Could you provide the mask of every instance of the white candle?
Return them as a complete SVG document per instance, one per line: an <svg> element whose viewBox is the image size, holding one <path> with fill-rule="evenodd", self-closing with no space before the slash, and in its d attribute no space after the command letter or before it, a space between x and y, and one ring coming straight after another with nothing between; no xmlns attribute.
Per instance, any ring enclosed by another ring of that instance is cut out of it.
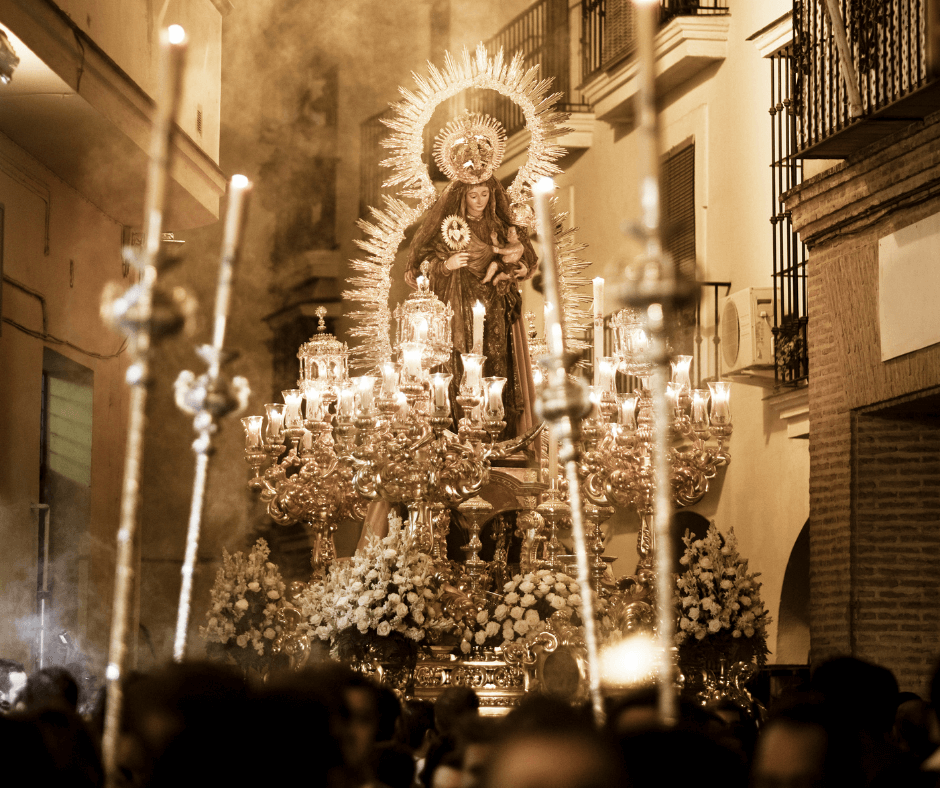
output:
<svg viewBox="0 0 940 788"><path fill-rule="evenodd" d="M558 443L551 431L549 434L549 455L548 482L551 489L557 489L558 471Z"/></svg>
<svg viewBox="0 0 940 788"><path fill-rule="evenodd" d="M725 426L729 424L731 420L730 405L730 383L723 381L707 383L711 392L711 401L712 405L711 414L711 424L714 426Z"/></svg>
<svg viewBox="0 0 940 788"><path fill-rule="evenodd" d="M472 353L481 355L483 347L483 336L485 308L481 302L477 301L472 308L473 314L473 336Z"/></svg>
<svg viewBox="0 0 940 788"><path fill-rule="evenodd" d="M308 421L319 421L323 419L322 404L322 392L313 386L308 386L305 396L306 400L306 417Z"/></svg>
<svg viewBox="0 0 940 788"><path fill-rule="evenodd" d="M262 416L251 416L240 419L245 429L246 445L247 450L259 449L262 445L262 438L261 434L263 418Z"/></svg>
<svg viewBox="0 0 940 788"><path fill-rule="evenodd" d="M283 427L284 417L284 405L280 403L276 404L266 404L265 407L268 419L267 438L272 441L277 441L281 440L280 433Z"/></svg>
<svg viewBox="0 0 940 788"><path fill-rule="evenodd" d="M438 372L431 375L433 402L435 411L441 412L445 412L449 411L449 388L452 376L445 373Z"/></svg>
<svg viewBox="0 0 940 788"><path fill-rule="evenodd" d="M389 361L385 361L380 365L383 383L382 393L384 397L391 397L395 395L398 389L399 373L399 367L395 362Z"/></svg>
<svg viewBox="0 0 940 788"><path fill-rule="evenodd" d="M288 429L296 428L302 425L301 406L303 399L303 392L297 389L282 391L285 405L284 414L284 426Z"/></svg>
<svg viewBox="0 0 940 788"><path fill-rule="evenodd" d="M424 342L427 340L428 330L428 321L422 317L415 322L415 341L420 342Z"/></svg>
<svg viewBox="0 0 940 788"><path fill-rule="evenodd" d="M594 318L603 318L604 314L604 286L605 280L601 277L595 277L593 280L593 298Z"/></svg>
<svg viewBox="0 0 940 788"><path fill-rule="evenodd" d="M359 410L361 415L368 416L372 414L374 390L376 381L376 377L364 375L355 379L358 390L359 402Z"/></svg>

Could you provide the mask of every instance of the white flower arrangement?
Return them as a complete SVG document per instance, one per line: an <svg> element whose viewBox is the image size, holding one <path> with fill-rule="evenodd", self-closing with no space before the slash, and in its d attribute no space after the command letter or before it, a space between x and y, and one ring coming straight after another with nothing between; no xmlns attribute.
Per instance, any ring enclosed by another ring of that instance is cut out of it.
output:
<svg viewBox="0 0 940 788"><path fill-rule="evenodd" d="M367 648L380 654L399 648L413 649L406 644L426 641L431 630L443 630L453 626L452 620L431 614L428 607L437 600L438 593L432 581L435 569L431 558L413 547L400 518L394 512L389 515L389 533L384 538L370 537L364 549L347 561L335 562L325 580L311 583L298 601L307 633L322 640L332 640L335 654L342 659L362 659Z"/></svg>
<svg viewBox="0 0 940 788"><path fill-rule="evenodd" d="M211 604L207 614L207 625L200 628L200 633L207 642L207 653L211 656L229 655L243 668L265 669L271 658L271 643L282 631L275 618L278 609L283 606L285 583L276 565L268 560L270 552L265 539L258 539L247 557L241 551L231 555L223 549L223 564L218 572L211 593Z"/></svg>
<svg viewBox="0 0 940 788"><path fill-rule="evenodd" d="M694 540L688 531L683 539L686 549L679 562L688 569L677 577L677 593L675 598L678 612L678 624L675 639L681 659L698 661L724 657L730 662L755 660L762 666L767 656L766 628L771 619L760 597L761 583L756 579L760 573L748 573L748 560L740 558L733 528L725 538L712 522L704 539Z"/></svg>
<svg viewBox="0 0 940 788"><path fill-rule="evenodd" d="M524 640L542 625L547 623L552 615L559 612L568 618L573 625L581 626L581 597L577 580L564 573L543 569L523 574L514 575L504 586L502 602L492 610L484 609L479 612L474 623L463 630L460 651L465 654L470 653L474 647L492 648L505 646L512 642Z"/></svg>

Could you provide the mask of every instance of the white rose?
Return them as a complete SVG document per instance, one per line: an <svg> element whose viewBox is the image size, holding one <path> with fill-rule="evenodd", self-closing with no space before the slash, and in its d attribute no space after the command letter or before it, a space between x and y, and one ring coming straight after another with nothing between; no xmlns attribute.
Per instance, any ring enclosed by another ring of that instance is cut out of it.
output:
<svg viewBox="0 0 940 788"><path fill-rule="evenodd" d="M403 617L407 615L409 611L409 609L405 603L399 603L395 608L396 615Z"/></svg>
<svg viewBox="0 0 940 788"><path fill-rule="evenodd" d="M388 594L388 601L393 604L397 604L401 602L401 598L399 594L395 593Z"/></svg>
<svg viewBox="0 0 940 788"><path fill-rule="evenodd" d="M243 598L238 600L235 604L235 609L243 611L248 609L249 605L248 601Z"/></svg>
<svg viewBox="0 0 940 788"><path fill-rule="evenodd" d="M269 599L276 600L280 597L280 593L276 590L271 590L267 592L267 596Z"/></svg>
<svg viewBox="0 0 940 788"><path fill-rule="evenodd" d="M397 556L397 551L393 549L389 548L384 551L383 556L384 560L394 560Z"/></svg>
<svg viewBox="0 0 940 788"><path fill-rule="evenodd" d="M508 612L508 608L506 604L501 604L494 610L494 619L501 620L505 618Z"/></svg>
<svg viewBox="0 0 940 788"><path fill-rule="evenodd" d="M388 636L391 631L391 625L386 621L382 621L384 622L379 623L376 629L378 635L383 637Z"/></svg>
<svg viewBox="0 0 940 788"><path fill-rule="evenodd" d="M468 640L463 640L460 645L460 648L463 653L469 653L471 649L471 645Z"/></svg>
<svg viewBox="0 0 940 788"><path fill-rule="evenodd" d="M718 632L721 628L721 621L717 619L711 619L708 624L708 631L714 633Z"/></svg>
<svg viewBox="0 0 940 788"><path fill-rule="evenodd" d="M418 601L419 598L417 594L413 592L407 592L406 598L409 603L413 604Z"/></svg>
<svg viewBox="0 0 940 788"><path fill-rule="evenodd" d="M556 595L550 601L551 606L556 609L561 609L566 606L566 602L564 598L560 596Z"/></svg>
<svg viewBox="0 0 940 788"><path fill-rule="evenodd" d="M263 634L264 638L270 640L274 639L276 633L274 629L269 627L264 630Z"/></svg>
<svg viewBox="0 0 940 788"><path fill-rule="evenodd" d="M368 607L372 600L372 596L371 592L367 591L358 598L357 602L360 607Z"/></svg>
<svg viewBox="0 0 940 788"><path fill-rule="evenodd" d="M513 605L517 603L520 598L519 594L515 592L507 593L504 600L507 605Z"/></svg>
<svg viewBox="0 0 940 788"><path fill-rule="evenodd" d="M523 607L530 607L534 605L536 601L535 595L528 593L521 598L520 605Z"/></svg>
<svg viewBox="0 0 940 788"><path fill-rule="evenodd" d="M525 612L524 620L530 625L536 625L539 621L539 616L537 611L531 609Z"/></svg>
<svg viewBox="0 0 940 788"><path fill-rule="evenodd" d="M499 633L500 629L500 624L494 621L491 621L486 624L485 633L486 637L491 637L495 636Z"/></svg>
<svg viewBox="0 0 940 788"><path fill-rule="evenodd" d="M571 594L568 599L568 603L572 606L580 606L582 603L581 595L577 594Z"/></svg>
<svg viewBox="0 0 940 788"><path fill-rule="evenodd" d="M249 583L248 582L247 588L252 591L256 592L260 590L260 585L258 582L254 581Z"/></svg>
<svg viewBox="0 0 940 788"><path fill-rule="evenodd" d="M486 635L484 631L477 631L474 636L474 640L477 645L483 645L486 638Z"/></svg>
<svg viewBox="0 0 940 788"><path fill-rule="evenodd" d="M420 625L425 622L425 616L423 612L419 611L415 611L412 615L415 622Z"/></svg>
<svg viewBox="0 0 940 788"><path fill-rule="evenodd" d="M519 585L519 590L526 594L530 594L535 588L535 584L530 581L525 581Z"/></svg>
<svg viewBox="0 0 940 788"><path fill-rule="evenodd" d="M522 618L524 612L522 608L518 606L511 608L509 615L513 618L517 620Z"/></svg>
<svg viewBox="0 0 940 788"><path fill-rule="evenodd" d="M488 619L488 613L485 609L478 612L476 616L476 622L479 624L485 624Z"/></svg>
<svg viewBox="0 0 940 788"><path fill-rule="evenodd" d="M405 632L405 636L410 639L417 641L423 640L425 633L423 629L412 627L408 627Z"/></svg>
<svg viewBox="0 0 940 788"><path fill-rule="evenodd" d="M514 631L521 635L525 635L530 629L530 625L526 621L520 620L515 622L513 626Z"/></svg>
<svg viewBox="0 0 940 788"><path fill-rule="evenodd" d="M700 609L697 607L692 607L688 612L688 617L693 621L697 620L700 615Z"/></svg>
<svg viewBox="0 0 940 788"><path fill-rule="evenodd" d="M241 634L236 637L236 642L238 646L243 648L246 647L249 641L249 636L246 632Z"/></svg>

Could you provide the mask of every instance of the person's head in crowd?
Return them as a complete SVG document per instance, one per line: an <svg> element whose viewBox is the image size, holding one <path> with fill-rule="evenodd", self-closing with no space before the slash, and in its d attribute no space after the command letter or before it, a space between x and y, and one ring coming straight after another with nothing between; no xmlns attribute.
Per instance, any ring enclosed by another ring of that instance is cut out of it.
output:
<svg viewBox="0 0 940 788"><path fill-rule="evenodd" d="M485 788L622 788L623 776L618 755L605 736L579 721L554 730L548 725L526 725L518 730L507 724L511 731L494 749L488 757L481 784Z"/></svg>
<svg viewBox="0 0 940 788"><path fill-rule="evenodd" d="M744 788L747 784L747 764L741 753L699 730L679 728L659 728L622 735L618 741L626 776L622 784L631 788L661 788L665 786L682 786L708 782L702 778L704 774L714 774L722 788Z"/></svg>
<svg viewBox="0 0 940 788"><path fill-rule="evenodd" d="M901 701L897 707L891 739L899 751L916 764L920 765L938 746L932 740L932 725L935 711L930 703L911 693L902 693Z"/></svg>
<svg viewBox="0 0 940 788"><path fill-rule="evenodd" d="M887 736L893 726L899 689L896 678L889 669L854 657L836 657L820 664L813 672L810 682L811 689L819 694L829 707L831 713L842 717L845 723L859 729Z"/></svg>
<svg viewBox="0 0 940 788"><path fill-rule="evenodd" d="M195 784L225 784L227 780L241 779L251 765L233 757L205 758L205 752L245 752L251 745L253 729L244 678L236 669L214 663L189 662L169 665L147 674L129 674L123 684L121 739L118 746L119 767L125 778L135 784L146 779L149 786L174 785L184 773Z"/></svg>
<svg viewBox="0 0 940 788"><path fill-rule="evenodd" d="M774 711L758 738L751 769L753 788L778 788L783 785L792 788L834 788L838 786L860 786L866 783L864 772L859 761L859 748L856 737L818 694L804 693Z"/></svg>
<svg viewBox="0 0 940 788"><path fill-rule="evenodd" d="M390 742L394 739L399 719L402 713L402 704L395 692L389 687L383 684L376 684L372 687L375 694L376 713L377 717L376 724L375 742Z"/></svg>
<svg viewBox="0 0 940 788"><path fill-rule="evenodd" d="M462 773L461 788L477 788L481 783L482 776L491 758L499 740L505 732L505 726L502 721L496 718L465 714L459 720L456 726L456 733L462 754L461 769Z"/></svg>
<svg viewBox="0 0 940 788"><path fill-rule="evenodd" d="M25 686L28 677L24 665L16 661L4 658L0 660L0 713L4 713L12 709L15 705L19 695Z"/></svg>
<svg viewBox="0 0 940 788"><path fill-rule="evenodd" d="M414 780L415 774L415 762L409 749L403 745L392 742L383 742L376 745L371 755L371 772L374 779L380 784L389 788L410 788Z"/></svg>
<svg viewBox="0 0 940 788"><path fill-rule="evenodd" d="M452 736L459 721L465 715L477 716L479 708L479 699L474 691L467 687L446 687L436 699L434 706L435 729L442 736Z"/></svg>
<svg viewBox="0 0 940 788"><path fill-rule="evenodd" d="M451 737L436 738L430 744L423 768L418 776L420 784L426 788L460 788L462 781L462 753L456 740Z"/></svg>
<svg viewBox="0 0 940 788"><path fill-rule="evenodd" d="M0 716L0 756L7 768L5 775L10 785L65 786L72 788L97 788L103 784L104 776L97 746L88 728L76 712L65 707L48 705L28 710L17 710L6 716ZM20 772L20 779L14 776Z"/></svg>
<svg viewBox="0 0 940 788"><path fill-rule="evenodd" d="M553 696L537 693L528 693L522 697L519 704L510 711L506 718L506 727L514 733L525 731L558 730L592 730L593 724L590 708L585 706L576 706Z"/></svg>
<svg viewBox="0 0 940 788"><path fill-rule="evenodd" d="M26 709L30 710L48 707L59 707L74 711L78 709L79 693L79 685L73 676L66 668L59 666L50 666L39 669L29 676L19 699Z"/></svg>
<svg viewBox="0 0 940 788"><path fill-rule="evenodd" d="M409 748L416 756L423 757L426 753L430 740L429 733L434 727L434 706L430 701L415 699L408 699L402 705L402 713L398 721L398 726L395 740Z"/></svg>

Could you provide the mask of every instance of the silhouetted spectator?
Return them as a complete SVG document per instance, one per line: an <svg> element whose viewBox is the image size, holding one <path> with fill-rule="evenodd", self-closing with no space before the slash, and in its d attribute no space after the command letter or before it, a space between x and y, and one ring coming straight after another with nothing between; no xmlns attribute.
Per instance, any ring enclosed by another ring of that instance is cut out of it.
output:
<svg viewBox="0 0 940 788"><path fill-rule="evenodd" d="M21 663L8 659L0 659L0 713L4 713L12 709L17 701L18 696L25 686L27 679L27 674L25 668Z"/></svg>
<svg viewBox="0 0 940 788"><path fill-rule="evenodd" d="M60 666L50 666L38 670L29 676L19 699L27 710L36 710L41 708L56 707L67 709L76 713L78 707L79 693L78 683L68 670Z"/></svg>

